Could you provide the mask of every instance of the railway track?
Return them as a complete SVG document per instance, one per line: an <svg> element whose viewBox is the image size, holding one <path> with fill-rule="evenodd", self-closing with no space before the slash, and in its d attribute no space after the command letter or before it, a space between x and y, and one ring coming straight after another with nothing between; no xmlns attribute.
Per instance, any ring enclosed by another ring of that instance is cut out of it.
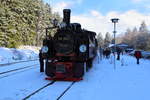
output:
<svg viewBox="0 0 150 100"><path fill-rule="evenodd" d="M35 65L24 66L26 67L18 68L14 69L2 72L0 72L0 75L3 75L9 73L14 72L25 69L31 68L36 65L39 65L37 64L33 64Z"/></svg>
<svg viewBox="0 0 150 100"><path fill-rule="evenodd" d="M55 83L55 81L53 81L40 88L35 91L22 99L22 100L26 100L30 98L30 97L34 95L45 88Z"/></svg>
<svg viewBox="0 0 150 100"><path fill-rule="evenodd" d="M27 71L31 69L39 68L37 67L33 67L35 68L30 68L19 71L20 72L13 73L6 75L0 76L0 79L8 77L14 75Z"/></svg>
<svg viewBox="0 0 150 100"><path fill-rule="evenodd" d="M32 64L34 65L25 66L21 68L12 69L7 71L1 72L0 73L0 79L10 76L20 73L27 71L30 69L40 68L36 66L40 64ZM57 81L51 81L51 82L47 84L33 92L22 99L22 100L26 100L31 99L29 98L35 95L41 91L42 90L50 86L56 82ZM73 83L69 84L69 86L65 86L68 88L63 89L64 91L59 93L61 94L57 97L56 96L57 99L55 100L59 100L64 96L65 92L66 94L68 90L72 87L75 82L71 82Z"/></svg>
<svg viewBox="0 0 150 100"><path fill-rule="evenodd" d="M60 95L56 100L60 100L61 96L62 98L64 94L76 83L74 82L72 82Z"/></svg>
<svg viewBox="0 0 150 100"><path fill-rule="evenodd" d="M53 81L40 88L35 91L22 99L23 100L28 100L28 99L42 90L48 87L49 86L53 85L56 81ZM56 100L60 100L69 89L73 86L75 82L72 82L62 93L58 96Z"/></svg>
<svg viewBox="0 0 150 100"><path fill-rule="evenodd" d="M29 62L38 60L40 59L34 59L32 60L21 61L8 63L2 64L0 64L0 67L2 67L14 64L25 62Z"/></svg>

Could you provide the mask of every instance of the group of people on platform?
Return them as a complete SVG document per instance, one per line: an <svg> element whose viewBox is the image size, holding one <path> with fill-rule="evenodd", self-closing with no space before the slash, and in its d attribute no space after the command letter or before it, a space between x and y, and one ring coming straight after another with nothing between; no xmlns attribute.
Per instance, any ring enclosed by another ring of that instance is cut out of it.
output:
<svg viewBox="0 0 150 100"><path fill-rule="evenodd" d="M103 54L103 58L108 58L106 59L110 58L110 54L113 53L113 55L115 50L117 54L117 60L120 60L120 54L122 53L123 55L123 50L122 49L117 47L116 50L110 49L112 48L106 48L104 49L100 48L99 50L101 55L102 54Z"/></svg>
<svg viewBox="0 0 150 100"><path fill-rule="evenodd" d="M99 52L101 56L99 57L104 58L110 59L108 58L110 58L110 54L113 53L114 55L115 51L114 53L115 50L117 55L117 60L120 60L120 55L122 54L123 56L123 51L124 53L123 49L122 49L118 47L115 48L116 50L109 48L104 48L106 49L100 48L99 47ZM141 57L142 59L142 55L141 51L137 50L134 52L134 55L137 61L137 64L139 64L139 61Z"/></svg>

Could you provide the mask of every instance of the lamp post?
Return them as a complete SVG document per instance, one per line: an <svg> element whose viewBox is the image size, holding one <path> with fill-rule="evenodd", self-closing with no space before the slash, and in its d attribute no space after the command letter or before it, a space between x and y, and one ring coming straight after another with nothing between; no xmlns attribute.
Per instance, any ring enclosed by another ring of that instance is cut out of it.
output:
<svg viewBox="0 0 150 100"><path fill-rule="evenodd" d="M114 69L116 69L116 60L115 62L116 56L115 57L116 48L116 32L117 34L116 27L116 22L117 24L119 19L118 18L115 18L111 19L111 20L114 25L114 32L113 30L114 36Z"/></svg>

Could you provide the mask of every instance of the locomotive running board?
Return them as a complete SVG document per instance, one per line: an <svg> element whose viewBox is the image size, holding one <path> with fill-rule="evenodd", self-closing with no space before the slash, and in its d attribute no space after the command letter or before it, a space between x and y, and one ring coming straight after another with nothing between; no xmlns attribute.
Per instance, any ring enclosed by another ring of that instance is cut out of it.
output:
<svg viewBox="0 0 150 100"><path fill-rule="evenodd" d="M60 81L79 81L84 79L82 78L72 78L74 77L70 78L56 78L46 77L45 80L49 80Z"/></svg>

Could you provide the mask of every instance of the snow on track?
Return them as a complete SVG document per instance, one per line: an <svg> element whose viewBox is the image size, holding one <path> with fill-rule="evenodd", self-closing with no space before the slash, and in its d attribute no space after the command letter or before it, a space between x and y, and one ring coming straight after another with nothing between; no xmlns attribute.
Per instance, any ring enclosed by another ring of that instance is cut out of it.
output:
<svg viewBox="0 0 150 100"><path fill-rule="evenodd" d="M22 61L12 62L8 63L0 64L0 67L4 67L10 65L21 63L25 62L36 61L40 59L35 59L33 60L28 60Z"/></svg>
<svg viewBox="0 0 150 100"><path fill-rule="evenodd" d="M24 98L21 100L26 100L30 98L30 97L34 95L45 88L55 83L55 81L51 81L51 82L47 84L35 91Z"/></svg>
<svg viewBox="0 0 150 100"><path fill-rule="evenodd" d="M4 72L0 73L0 79L8 77L14 75L24 72L28 71L29 70L38 68L40 67L36 65L38 64L34 64L34 65L24 67L16 69L11 70Z"/></svg>
<svg viewBox="0 0 150 100"><path fill-rule="evenodd" d="M72 82L64 82L58 81L60 82L56 82L52 85L44 89L36 94L27 100L57 100L67 88L71 85L72 85ZM66 92L68 93L70 89Z"/></svg>
<svg viewBox="0 0 150 100"><path fill-rule="evenodd" d="M24 62L11 65L5 66L0 67L0 73L4 72L15 69L21 68L27 66L34 65L35 64L39 64L39 61L32 61L28 62Z"/></svg>
<svg viewBox="0 0 150 100"><path fill-rule="evenodd" d="M0 80L0 94L1 92L0 100L20 100L28 95L42 86L46 85L49 81L44 80L45 76L43 73L39 73L39 67L38 69L34 69L26 71L26 72L14 75L1 79Z"/></svg>

